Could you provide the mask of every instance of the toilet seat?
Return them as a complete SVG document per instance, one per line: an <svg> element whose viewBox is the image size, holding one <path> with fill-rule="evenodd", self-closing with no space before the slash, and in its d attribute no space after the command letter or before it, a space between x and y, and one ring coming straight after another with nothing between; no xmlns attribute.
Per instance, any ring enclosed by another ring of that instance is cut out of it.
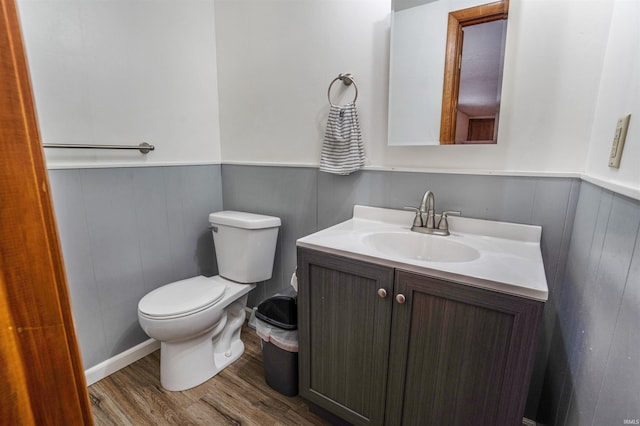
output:
<svg viewBox="0 0 640 426"><path fill-rule="evenodd" d="M164 285L150 292L141 299L138 305L138 310L141 315L153 319L172 319L191 315L206 309L214 305L222 299L224 295L226 287L224 283L209 277L199 276Z"/></svg>

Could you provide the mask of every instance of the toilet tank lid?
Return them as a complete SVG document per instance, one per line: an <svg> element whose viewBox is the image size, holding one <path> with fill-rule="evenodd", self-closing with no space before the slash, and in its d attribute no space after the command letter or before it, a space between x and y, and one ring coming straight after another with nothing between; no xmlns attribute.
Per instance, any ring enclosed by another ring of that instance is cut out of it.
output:
<svg viewBox="0 0 640 426"><path fill-rule="evenodd" d="M246 229L260 229L278 227L281 225L281 220L277 217L244 212L226 210L209 214L209 222L214 225L223 225Z"/></svg>

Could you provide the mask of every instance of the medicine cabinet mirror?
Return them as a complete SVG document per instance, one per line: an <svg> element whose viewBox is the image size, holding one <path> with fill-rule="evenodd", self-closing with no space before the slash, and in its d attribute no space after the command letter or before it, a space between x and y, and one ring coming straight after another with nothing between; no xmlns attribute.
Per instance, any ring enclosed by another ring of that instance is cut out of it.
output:
<svg viewBox="0 0 640 426"><path fill-rule="evenodd" d="M480 0L393 0L392 22L389 103L389 145L488 144L495 144L497 140L508 9L508 0L485 4Z"/></svg>

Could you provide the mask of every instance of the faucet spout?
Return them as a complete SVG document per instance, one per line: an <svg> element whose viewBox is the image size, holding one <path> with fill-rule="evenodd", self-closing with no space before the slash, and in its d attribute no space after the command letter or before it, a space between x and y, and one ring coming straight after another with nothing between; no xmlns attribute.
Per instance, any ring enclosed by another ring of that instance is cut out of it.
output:
<svg viewBox="0 0 640 426"><path fill-rule="evenodd" d="M460 215L460 211L444 211L441 216L438 226L435 225L435 198L433 192L428 190L424 193L419 207L405 207L405 209L411 210L416 212L411 231L427 234L445 236L450 235L447 219L447 215ZM423 214L427 214L426 221L423 219Z"/></svg>
<svg viewBox="0 0 640 426"><path fill-rule="evenodd" d="M435 228L435 199L434 195L432 191L426 191L422 198L421 203L419 208L421 213L427 213L427 218L424 227L431 229Z"/></svg>

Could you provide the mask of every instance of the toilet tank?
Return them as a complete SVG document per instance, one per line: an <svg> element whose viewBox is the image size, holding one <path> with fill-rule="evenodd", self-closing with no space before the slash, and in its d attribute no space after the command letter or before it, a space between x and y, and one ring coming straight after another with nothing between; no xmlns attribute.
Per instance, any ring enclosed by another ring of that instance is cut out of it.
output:
<svg viewBox="0 0 640 426"><path fill-rule="evenodd" d="M223 211L209 214L209 221L212 226L212 230L219 273L224 278L241 283L254 283L270 279L272 275L277 240L278 230L281 224L280 218L250 213L233 211Z"/></svg>

